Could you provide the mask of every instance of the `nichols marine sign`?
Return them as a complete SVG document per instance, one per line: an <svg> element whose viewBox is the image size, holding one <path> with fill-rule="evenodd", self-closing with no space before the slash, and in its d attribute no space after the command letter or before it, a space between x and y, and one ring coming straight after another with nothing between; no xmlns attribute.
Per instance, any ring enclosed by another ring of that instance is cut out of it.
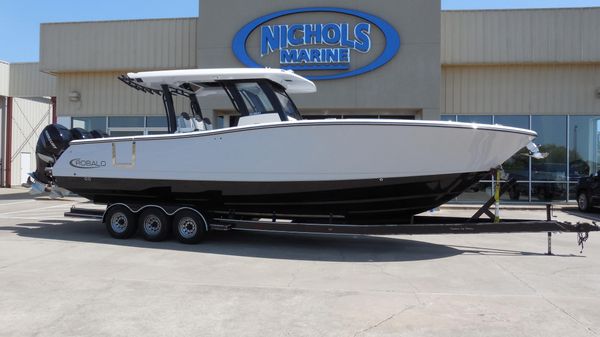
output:
<svg viewBox="0 0 600 337"><path fill-rule="evenodd" d="M386 21L376 16L355 10L327 7L314 7L281 11L261 17L247 24L235 36L233 42L233 52L242 63L249 67L277 67L305 72L306 77L313 80L328 80L344 78L359 75L379 68L394 58L400 47L400 38L396 30ZM328 20L328 15L333 17ZM378 46L376 51L374 46Z"/></svg>

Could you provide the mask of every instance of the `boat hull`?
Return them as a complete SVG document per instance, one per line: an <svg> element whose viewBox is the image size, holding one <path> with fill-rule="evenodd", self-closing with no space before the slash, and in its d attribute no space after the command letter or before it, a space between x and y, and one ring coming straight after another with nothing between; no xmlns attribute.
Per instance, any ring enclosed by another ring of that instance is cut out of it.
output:
<svg viewBox="0 0 600 337"><path fill-rule="evenodd" d="M58 160L52 170L56 184L99 203L108 203L145 200L185 203L216 210L270 213L317 214L333 214L353 218L404 218L438 206L459 195L492 168L498 166L535 137L535 133L528 130L471 124L413 121L344 120L322 120L256 125L197 133L74 141Z"/></svg>
<svg viewBox="0 0 600 337"><path fill-rule="evenodd" d="M156 203L173 202L195 206L199 208L225 212L270 214L302 216L317 216L326 217L330 215L342 216L348 220L358 220L381 221L388 220L403 221L409 219L411 215L423 212L443 204L456 197L484 176L489 172L444 175L362 180L306 182L234 182L155 180L142 180L134 179L126 180L99 178L86 181L78 177L60 178L61 185L78 194L99 203L127 202L132 203Z"/></svg>

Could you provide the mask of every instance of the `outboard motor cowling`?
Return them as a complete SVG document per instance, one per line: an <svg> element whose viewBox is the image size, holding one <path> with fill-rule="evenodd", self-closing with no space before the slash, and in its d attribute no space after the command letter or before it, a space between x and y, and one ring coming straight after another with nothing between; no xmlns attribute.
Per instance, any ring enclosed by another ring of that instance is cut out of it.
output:
<svg viewBox="0 0 600 337"><path fill-rule="evenodd" d="M82 128L74 128L70 130L72 137L73 140L92 139L95 138L91 133L86 130Z"/></svg>
<svg viewBox="0 0 600 337"><path fill-rule="evenodd" d="M52 177L46 169L52 167L61 154L67 149L71 140L73 140L72 131L59 124L51 124L44 128L38 140L36 147L36 170L33 174L34 179L43 183L48 184L52 181Z"/></svg>
<svg viewBox="0 0 600 337"><path fill-rule="evenodd" d="M104 138L108 137L108 133L107 135L105 132L98 130L92 130L90 133L91 137L96 139L97 138Z"/></svg>

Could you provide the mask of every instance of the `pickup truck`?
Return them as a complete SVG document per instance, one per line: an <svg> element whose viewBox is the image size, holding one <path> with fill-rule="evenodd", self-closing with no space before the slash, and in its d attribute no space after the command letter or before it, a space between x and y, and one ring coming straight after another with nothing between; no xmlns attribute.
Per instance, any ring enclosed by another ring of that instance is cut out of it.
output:
<svg viewBox="0 0 600 337"><path fill-rule="evenodd" d="M584 211L591 211L595 207L600 205L600 171L590 176L580 178L576 189L577 201L579 210Z"/></svg>

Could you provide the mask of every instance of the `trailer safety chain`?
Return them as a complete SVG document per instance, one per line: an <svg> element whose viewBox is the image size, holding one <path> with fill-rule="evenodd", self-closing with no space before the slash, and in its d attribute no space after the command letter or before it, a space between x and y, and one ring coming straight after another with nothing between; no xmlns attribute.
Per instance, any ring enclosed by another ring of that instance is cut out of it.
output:
<svg viewBox="0 0 600 337"><path fill-rule="evenodd" d="M589 232L578 232L578 245L581 247L580 254L583 253L584 245L584 243L588 240L589 236Z"/></svg>
<svg viewBox="0 0 600 337"><path fill-rule="evenodd" d="M579 223L576 228L577 230L577 235L578 233L577 239L578 245L581 247L580 254L583 253L584 245L584 243L588 240L589 236L589 230L587 231L582 230L583 224ZM598 226L594 221L593 223L592 221L593 227L598 228Z"/></svg>

